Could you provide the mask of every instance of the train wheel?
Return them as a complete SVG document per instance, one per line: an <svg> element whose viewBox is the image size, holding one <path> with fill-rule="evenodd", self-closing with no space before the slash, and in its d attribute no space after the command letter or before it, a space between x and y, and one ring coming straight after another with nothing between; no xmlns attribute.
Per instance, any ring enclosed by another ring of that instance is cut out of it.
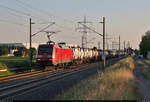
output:
<svg viewBox="0 0 150 102"><path fill-rule="evenodd" d="M45 72L45 66L41 66L42 71Z"/></svg>
<svg viewBox="0 0 150 102"><path fill-rule="evenodd" d="M67 64L65 62L63 65L64 69L67 69Z"/></svg>
<svg viewBox="0 0 150 102"><path fill-rule="evenodd" d="M48 66L45 66L45 69L43 70L48 71Z"/></svg>
<svg viewBox="0 0 150 102"><path fill-rule="evenodd" d="M57 70L59 67L59 65L57 65L53 67L55 68L53 69Z"/></svg>

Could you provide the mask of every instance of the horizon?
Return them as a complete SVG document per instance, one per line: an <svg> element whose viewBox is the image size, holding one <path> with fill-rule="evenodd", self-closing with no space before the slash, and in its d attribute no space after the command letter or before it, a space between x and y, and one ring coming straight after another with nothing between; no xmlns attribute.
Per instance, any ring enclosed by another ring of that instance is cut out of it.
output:
<svg viewBox="0 0 150 102"><path fill-rule="evenodd" d="M97 23L102 21L102 17L105 16L106 18L106 32L111 39L111 42L109 39L109 47L112 48L112 41L117 41L119 34L121 37L121 48L123 48L123 41L130 42L133 49L139 49L139 44L141 40L142 35L149 29L150 25L150 14L148 13L150 8L148 5L150 1L144 0L140 1L134 0L115 0L117 1L109 0L88 0L84 1L78 0L75 1L71 0L46 0L44 1L40 0L36 0L36 2L32 0L27 1L25 0L10 0L4 1L4 0L0 2L0 12L2 16L0 18L0 26L1 28L0 33L2 34L0 39L0 43L5 42L7 43L12 42L29 42L29 18L31 17L33 22L36 22L32 26L32 34L33 34L46 26L50 22L56 22L56 25L50 27L46 30L58 31L56 30L62 30L54 36L52 36L52 40L56 42L64 42L68 43L81 45L81 39L82 33L75 31L77 27L77 22L83 21L85 15L87 17L87 21L90 21L97 32L102 33L102 24ZM94 38L93 43L88 43L88 47L97 46L99 40L102 48L102 38L94 33L89 33L87 37L89 41ZM39 34L33 38L33 43L35 42L39 43L47 41L47 38L44 32Z"/></svg>

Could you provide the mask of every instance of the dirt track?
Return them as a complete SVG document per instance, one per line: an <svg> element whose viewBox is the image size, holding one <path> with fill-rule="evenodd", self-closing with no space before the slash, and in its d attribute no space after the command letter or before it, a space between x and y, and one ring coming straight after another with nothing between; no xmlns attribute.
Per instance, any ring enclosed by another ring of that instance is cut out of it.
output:
<svg viewBox="0 0 150 102"><path fill-rule="evenodd" d="M142 99L150 99L150 80L145 79L143 74L141 72L141 67L143 66L139 66L137 62L139 62L137 61L141 59L135 58L134 57L135 64L135 68L134 73L138 83L139 92L140 92Z"/></svg>

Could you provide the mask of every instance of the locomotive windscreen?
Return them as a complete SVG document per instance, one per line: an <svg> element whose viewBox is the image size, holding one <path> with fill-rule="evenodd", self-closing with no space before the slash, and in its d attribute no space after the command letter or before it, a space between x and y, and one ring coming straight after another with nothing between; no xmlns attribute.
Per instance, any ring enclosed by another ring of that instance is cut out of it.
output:
<svg viewBox="0 0 150 102"><path fill-rule="evenodd" d="M51 53L52 54L53 49L53 45L39 45L38 52L43 53L41 52L46 53Z"/></svg>

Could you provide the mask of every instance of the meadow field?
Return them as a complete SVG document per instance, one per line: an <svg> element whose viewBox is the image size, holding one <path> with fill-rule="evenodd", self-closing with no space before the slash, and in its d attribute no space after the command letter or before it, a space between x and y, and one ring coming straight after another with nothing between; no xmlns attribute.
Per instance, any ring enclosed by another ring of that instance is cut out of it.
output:
<svg viewBox="0 0 150 102"><path fill-rule="evenodd" d="M140 98L137 86L137 83L133 73L134 69L134 62L131 56L127 58L122 60L106 69L104 72L100 71L98 71L96 75L92 76L87 79L83 80L79 83L73 86L73 87L66 91L56 97L56 99L65 100L75 100L73 99L82 100L136 100Z"/></svg>

